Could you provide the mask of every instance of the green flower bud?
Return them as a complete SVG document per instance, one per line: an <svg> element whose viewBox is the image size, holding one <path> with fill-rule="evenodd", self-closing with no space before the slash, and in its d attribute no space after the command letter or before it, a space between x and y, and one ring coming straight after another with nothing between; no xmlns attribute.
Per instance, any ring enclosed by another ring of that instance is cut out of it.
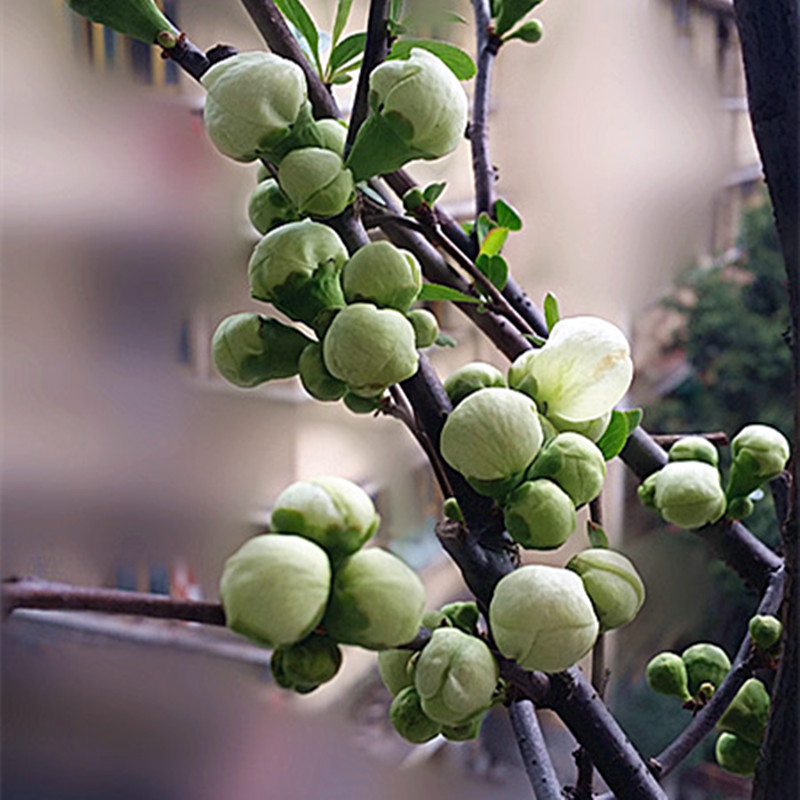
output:
<svg viewBox="0 0 800 800"><path fill-rule="evenodd" d="M454 497L450 497L445 499L443 506L443 514L446 519L458 522L463 522L463 514L456 498Z"/></svg>
<svg viewBox="0 0 800 800"><path fill-rule="evenodd" d="M401 691L414 683L415 654L412 650L391 649L379 651L378 656L378 670L383 683L394 697Z"/></svg>
<svg viewBox="0 0 800 800"><path fill-rule="evenodd" d="M505 495L519 483L525 470L534 459L542 443L542 432L535 403L520 393L504 388L488 387L472 393L456 406L448 417L443 427L440 440L442 456L449 465L464 475L478 492L496 497Z"/></svg>
<svg viewBox="0 0 800 800"><path fill-rule="evenodd" d="M479 736L485 712L481 712L474 717L458 725L452 726L443 726L441 732L444 737L449 741L460 742L474 740Z"/></svg>
<svg viewBox="0 0 800 800"><path fill-rule="evenodd" d="M648 479L641 488L640 496L645 504L652 503L660 515L666 520L683 528L692 529L717 521L725 512L726 502L718 470L705 462L691 461L669 463Z"/></svg>
<svg viewBox="0 0 800 800"><path fill-rule="evenodd" d="M700 436L692 436L683 437L673 444L668 453L668 457L670 462L683 461L699 461L707 463L714 467L718 467L719 455L717 448L708 440Z"/></svg>
<svg viewBox="0 0 800 800"><path fill-rule="evenodd" d="M387 241L379 241L367 244L360 248L344 266L342 274L342 281L345 297L348 303L368 302L381 307L392 308L405 313L419 294L422 284L422 277L420 265L414 255L407 251L399 249Z"/></svg>
<svg viewBox="0 0 800 800"><path fill-rule="evenodd" d="M657 510L655 500L656 486L658 477L660 470L647 477L637 489L637 493L640 500L645 507Z"/></svg>
<svg viewBox="0 0 800 800"><path fill-rule="evenodd" d="M463 138L467 125L468 104L465 92L451 70L437 56L416 47L407 59L391 59L378 66L370 75L370 114L359 130L347 162L358 180L396 170L412 159L436 159L451 153Z"/></svg>
<svg viewBox="0 0 800 800"><path fill-rule="evenodd" d="M735 497L728 502L726 510L726 515L729 519L740 520L744 519L754 512L754 502L747 497Z"/></svg>
<svg viewBox="0 0 800 800"><path fill-rule="evenodd" d="M220 584L221 599L228 627L258 643L274 647L297 642L305 638L321 621L328 601L331 579L330 563L324 550L306 539L296 536L260 535L249 540L226 562Z"/></svg>
<svg viewBox="0 0 800 800"><path fill-rule="evenodd" d="M321 139L321 147L331 151L343 158L348 128L346 124L341 120L330 118L325 118L316 121L316 126Z"/></svg>
<svg viewBox="0 0 800 800"><path fill-rule="evenodd" d="M519 39L527 43L536 43L541 40L543 33L543 28L540 20L530 20L520 26L509 35L506 40Z"/></svg>
<svg viewBox="0 0 800 800"><path fill-rule="evenodd" d="M368 494L353 482L335 475L295 482L282 491L276 500L271 515L271 527L274 532L300 535L315 542L326 550L335 561L358 550L378 529L380 519Z"/></svg>
<svg viewBox="0 0 800 800"><path fill-rule="evenodd" d="M764 651L768 651L772 649L777 645L781 638L783 629L782 624L777 618L771 615L756 615L749 620L748 628L751 638L758 649Z"/></svg>
<svg viewBox="0 0 800 800"><path fill-rule="evenodd" d="M253 225L262 235L281 225L298 219L297 211L280 188L276 180L268 178L261 181L250 195L247 212L250 220Z"/></svg>
<svg viewBox="0 0 800 800"><path fill-rule="evenodd" d="M351 392L363 397L374 397L381 394L391 385L410 377L417 372L419 358L415 346L413 327L401 313L392 309L378 309L371 304L357 303L346 307L336 315L325 336L323 344L323 353L325 364L330 373L347 384Z"/></svg>
<svg viewBox="0 0 800 800"><path fill-rule="evenodd" d="M322 351L322 345L316 342L307 346L301 353L298 365L300 378L304 388L313 398L322 401L335 401L341 399L346 390L346 385L331 375L325 366Z"/></svg>
<svg viewBox="0 0 800 800"><path fill-rule="evenodd" d="M514 660L526 669L556 672L572 666L591 649L599 634L599 624L594 612L591 601L578 575L568 570L544 565L528 565L520 568L503 577L496 586L489 610L490 626L498 648L505 657Z"/></svg>
<svg viewBox="0 0 800 800"><path fill-rule="evenodd" d="M689 693L694 696L702 683L709 682L717 689L732 667L726 653L718 646L708 643L698 643L688 648L680 655L687 669Z"/></svg>
<svg viewBox="0 0 800 800"><path fill-rule="evenodd" d="M249 278L252 297L269 302L292 319L312 325L322 312L345 305L340 282L340 272L347 258L347 250L335 232L329 226L307 220L284 225L270 232L256 245L249 263Z"/></svg>
<svg viewBox="0 0 800 800"><path fill-rule="evenodd" d="M504 377L498 369L490 364L483 362L471 362L457 369L444 380L444 388L454 407L471 394L481 389L491 387L506 388L506 382Z"/></svg>
<svg viewBox="0 0 800 800"><path fill-rule="evenodd" d="M596 442L600 439L607 428L611 418L612 410L595 419L584 421L571 421L559 416L558 414L550 413L548 417L549 420L558 432L572 432L580 434L594 442Z"/></svg>
<svg viewBox="0 0 800 800"><path fill-rule="evenodd" d="M420 208L426 203L423 192L419 187L414 187L408 190L402 197L403 206L406 211L412 213Z"/></svg>
<svg viewBox="0 0 800 800"><path fill-rule="evenodd" d="M445 605L441 608L440 612L444 618L454 627L459 629L470 635L474 635L476 630L480 615L477 605L474 601L457 601Z"/></svg>
<svg viewBox="0 0 800 800"><path fill-rule="evenodd" d="M576 514L572 499L556 484L549 480L540 479L525 482L512 492L504 506L504 520L506 528L513 539L524 548L545 550L560 547L574 531L576 523Z"/></svg>
<svg viewBox="0 0 800 800"><path fill-rule="evenodd" d="M298 373L300 356L304 348L312 341L299 331L276 320L254 313L240 313L225 318L217 328L212 339L212 351L215 364L221 375L236 386L250 388L269 380L290 377Z"/></svg>
<svg viewBox="0 0 800 800"><path fill-rule="evenodd" d="M72 10L96 23L104 25L116 32L150 44L158 44L168 50L176 44L179 32L175 27L164 15L153 0L67 0L67 4Z"/></svg>
<svg viewBox="0 0 800 800"><path fill-rule="evenodd" d="M579 574L590 597L600 624L601 632L626 625L635 618L644 602L645 596L644 584L632 563L622 554L608 549L590 548L574 556L566 566Z"/></svg>
<svg viewBox="0 0 800 800"><path fill-rule="evenodd" d="M414 682L421 699L421 707L426 715L444 725L459 725L490 706L499 675L498 666L489 648L483 641L456 628L437 628L420 654L416 666Z"/></svg>
<svg viewBox="0 0 800 800"><path fill-rule="evenodd" d="M450 626L449 620L444 615L441 610L429 610L424 613L422 623L422 627L432 630L441 626Z"/></svg>
<svg viewBox="0 0 800 800"><path fill-rule="evenodd" d="M755 424L744 427L731 442L732 465L726 495L730 498L747 496L765 482L774 478L782 473L790 455L790 446L783 434L770 426Z"/></svg>
<svg viewBox="0 0 800 800"><path fill-rule="evenodd" d="M270 663L271 673L276 683L283 688L292 689L301 693L308 693L324 683L330 681L337 673L342 663L342 653L336 643L324 636L313 635L295 644L281 646L273 651Z"/></svg>
<svg viewBox="0 0 800 800"><path fill-rule="evenodd" d="M717 726L721 731L732 733L753 746L759 747L764 737L770 709L770 698L763 683L755 678L749 678L742 686L718 721Z"/></svg>
<svg viewBox="0 0 800 800"><path fill-rule="evenodd" d="M283 158L279 167L278 180L282 189L301 215L308 215L325 218L339 214L353 201L355 194L352 172L345 168L340 156L330 150L314 147L308 147L292 151Z"/></svg>
<svg viewBox="0 0 800 800"><path fill-rule="evenodd" d="M356 394L351 391L347 391L344 395L343 400L346 407L352 412L358 414L366 414L375 412L381 406L380 397L362 397Z"/></svg>
<svg viewBox="0 0 800 800"><path fill-rule="evenodd" d="M696 696L698 701L704 705L708 703L714 695L716 691L716 687L709 682L704 682L699 688Z"/></svg>
<svg viewBox="0 0 800 800"><path fill-rule="evenodd" d="M422 709L419 694L413 686L409 686L400 691L394 699L390 707L389 714L390 720L396 731L406 740L415 744L420 744L430 740L440 733L442 728L441 724L429 718Z"/></svg>
<svg viewBox="0 0 800 800"><path fill-rule="evenodd" d="M509 371L509 386L530 395L549 418L552 414L562 421L579 422L594 420L610 412L627 391L633 377L633 366L630 356L630 347L623 333L613 324L595 317L562 318L554 325L544 346L537 350L527 351L514 362Z"/></svg>
<svg viewBox="0 0 800 800"><path fill-rule="evenodd" d="M425 601L424 587L415 572L397 557L380 548L371 548L356 553L344 560L335 571L331 596L323 625L330 636L341 643L358 645L367 649L377 650L396 647L412 640L417 633L421 623Z"/></svg>
<svg viewBox="0 0 800 800"><path fill-rule="evenodd" d="M748 743L731 733L722 733L717 740L715 748L715 754L718 765L727 772L744 777L750 777L754 775L760 748Z"/></svg>
<svg viewBox="0 0 800 800"><path fill-rule="evenodd" d="M407 312L406 316L414 329L416 348L426 348L433 345L439 335L439 329L438 322L435 315L431 311L424 309L415 309Z"/></svg>
<svg viewBox="0 0 800 800"><path fill-rule="evenodd" d="M576 508L596 498L601 492L606 473L605 460L602 453L597 446L586 437L576 433L568 432L559 434L542 448L526 474L527 479L548 478L558 484L571 498Z"/></svg>
<svg viewBox="0 0 800 800"><path fill-rule="evenodd" d="M646 681L651 689L661 694L678 697L686 703L693 698L688 689L688 678L686 666L680 656L671 652L662 652L651 659L646 668Z"/></svg>
<svg viewBox="0 0 800 800"><path fill-rule="evenodd" d="M308 103L305 77L300 67L287 59L266 52L246 52L223 60L211 66L200 79L207 92L204 115L207 130L215 146L224 154L238 161L252 161L263 155L268 157L276 146L292 133L292 128Z"/></svg>

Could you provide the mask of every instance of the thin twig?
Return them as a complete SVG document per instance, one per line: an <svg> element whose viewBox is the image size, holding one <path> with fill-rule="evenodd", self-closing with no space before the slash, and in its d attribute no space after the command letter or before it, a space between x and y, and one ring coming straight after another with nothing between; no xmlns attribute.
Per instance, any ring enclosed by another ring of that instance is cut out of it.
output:
<svg viewBox="0 0 800 800"><path fill-rule="evenodd" d="M188 39L185 34L181 33L175 46L168 49L162 49L162 57L170 59L177 63L182 69L197 80L205 73L212 63L208 56Z"/></svg>
<svg viewBox="0 0 800 800"><path fill-rule="evenodd" d="M726 446L730 443L727 434L722 431L716 431L712 432L669 434L651 434L653 440L663 448L668 449L679 440L689 435L696 436L700 436L713 444L717 446Z"/></svg>
<svg viewBox="0 0 800 800"><path fill-rule="evenodd" d="M533 704L528 700L518 700L509 706L508 713L526 772L537 800L563 800L562 792Z"/></svg>

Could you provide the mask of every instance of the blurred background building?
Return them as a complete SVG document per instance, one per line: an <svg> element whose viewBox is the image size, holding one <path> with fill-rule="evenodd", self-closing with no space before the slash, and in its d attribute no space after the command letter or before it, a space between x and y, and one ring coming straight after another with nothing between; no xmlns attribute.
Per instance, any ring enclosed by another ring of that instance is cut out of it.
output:
<svg viewBox="0 0 800 800"><path fill-rule="evenodd" d="M208 343L218 321L237 310L264 310L247 296L246 263L257 236L244 214L256 169L221 159L204 135L201 88L148 47L80 19L55 0L4 7L3 282L4 450L3 573L214 599L222 562L247 537L266 528L272 498L295 479L334 472L359 482L373 495L383 519L380 540L423 571L432 607L462 595L461 578L438 549L433 530L441 501L422 455L400 424L311 401L295 379L244 392L227 385L214 371ZM636 334L637 367L656 360L668 326L656 306L682 265L734 249L740 212L752 199L761 174L750 132L735 23L727 0L611 0L579 11L558 2L540 8L547 35L536 48L510 42L496 63L491 128L499 194L519 210L526 226L505 248L515 276L536 302L553 290L565 315L597 314ZM409 749L389 730L372 656L352 651L334 683L300 702L268 686L265 655L221 633L171 625L166 645L154 623L27 615L9 622L4 640L4 780L9 798L172 797L317 797L323 785L328 796L517 796L526 790L502 719L490 719L482 743ZM238 2L172 0L163 9L203 49L224 41L243 50L261 48L261 40ZM467 142L451 158L411 168L422 184L446 179L445 206L462 220L473 216ZM475 358L506 366L487 341L453 309L442 308L440 322L459 347L431 353L442 374ZM449 38L472 52L471 26L441 23L422 0L409 4L422 34ZM624 529L621 470L612 464L615 484L606 501L609 533L618 542ZM570 738L554 720L548 726L567 783L572 771ZM322 29L331 26L333 0L308 3ZM425 765L392 774L391 786L381 762ZM362 28L366 3L356 0L350 29ZM563 565L571 553L559 551L544 559ZM462 0L451 7L469 19L470 5ZM579 531L567 549L585 546ZM350 85L339 96L347 108Z"/></svg>

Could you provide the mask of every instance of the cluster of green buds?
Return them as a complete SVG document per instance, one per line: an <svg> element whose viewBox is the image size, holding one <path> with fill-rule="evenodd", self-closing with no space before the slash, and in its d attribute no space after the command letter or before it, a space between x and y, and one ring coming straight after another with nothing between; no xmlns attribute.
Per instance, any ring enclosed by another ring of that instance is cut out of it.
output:
<svg viewBox="0 0 800 800"><path fill-rule="evenodd" d="M377 547L361 549L378 528L379 518L370 497L359 486L339 477L324 477L293 483L280 494L272 510L271 532L250 539L226 562L219 588L227 626L257 643L274 649L270 667L278 685L304 693L333 678L341 663L340 644L351 644L374 650L398 647L414 638L422 621L425 598L424 588L416 573L397 557Z"/></svg>
<svg viewBox="0 0 800 800"><path fill-rule="evenodd" d="M710 643L697 643L687 648L679 655L673 652L667 651L660 653L651 659L646 668L646 680L651 689L665 695L678 697L687 707L694 708L704 705L717 689L731 669L730 659L722 648Z"/></svg>
<svg viewBox="0 0 800 800"><path fill-rule="evenodd" d="M770 697L763 683L756 678L750 678L744 683L720 718L716 727L722 732L716 741L715 752L717 763L725 770L737 775L750 776L754 774L760 747L764 737L770 709Z"/></svg>
<svg viewBox="0 0 800 800"><path fill-rule="evenodd" d="M790 454L789 442L780 432L766 425L755 424L747 426L735 436L731 443L732 462L727 487L723 490L717 448L701 436L689 436L681 438L669 450L667 464L660 470L647 477L637 491L643 504L656 510L665 520L683 528L696 529L717 521L725 515L732 519L741 519L753 512L753 502L750 496L764 483L780 475L784 469Z"/></svg>
<svg viewBox="0 0 800 800"><path fill-rule="evenodd" d="M462 741L477 737L484 714L500 698L498 665L488 646L477 632L478 611L475 602L450 604L435 612L427 612L422 623L433 630L431 636L421 651L387 650L378 655L378 666L382 680L394 697L390 710L390 720L399 734L412 743L422 743L440 734L453 741Z"/></svg>

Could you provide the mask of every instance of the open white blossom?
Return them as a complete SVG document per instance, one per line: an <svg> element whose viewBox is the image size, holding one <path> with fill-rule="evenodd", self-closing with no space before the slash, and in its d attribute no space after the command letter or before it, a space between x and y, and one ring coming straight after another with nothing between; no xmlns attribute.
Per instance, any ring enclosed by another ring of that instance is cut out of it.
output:
<svg viewBox="0 0 800 800"><path fill-rule="evenodd" d="M563 319L555 324L547 341L541 349L527 352L516 360L509 371L509 384L514 388L529 394L547 415L553 414L566 421L577 422L595 419L607 413L622 399L629 387L633 376L633 368L628 341L620 329L608 321L596 317L583 316Z"/></svg>

